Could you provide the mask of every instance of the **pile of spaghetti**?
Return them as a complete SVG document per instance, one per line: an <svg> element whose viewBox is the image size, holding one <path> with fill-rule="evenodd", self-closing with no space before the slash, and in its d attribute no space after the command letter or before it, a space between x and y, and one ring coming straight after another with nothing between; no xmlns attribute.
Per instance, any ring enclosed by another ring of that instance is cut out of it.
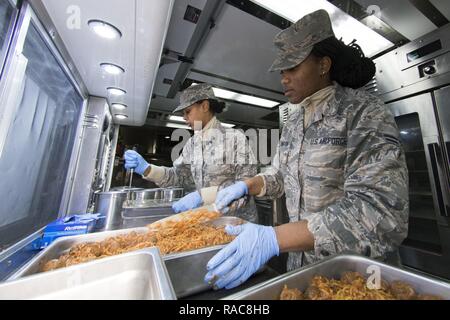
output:
<svg viewBox="0 0 450 320"><path fill-rule="evenodd" d="M417 294L412 286L404 282L398 281L394 281L389 284L382 280L379 289L372 289L367 286L367 281L360 273L354 272L344 272L339 280L331 279L321 276L314 276L304 293L295 288L291 289L285 285L280 295L280 300L435 300L441 298L433 295L425 295Z"/></svg>
<svg viewBox="0 0 450 320"><path fill-rule="evenodd" d="M174 221L169 220L165 222L149 225L149 231L145 233L139 233L133 232L108 238L100 242L83 243L74 246L65 254L56 259L51 260L47 262L42 266L41 271L48 271L106 257L141 249L148 247L157 246L162 254L166 254L198 249L210 246L225 244L231 241L234 237L229 235L225 232L223 227L217 227L203 223L214 219L218 217L218 213L205 210L196 210L198 211L187 212L181 219Z"/></svg>

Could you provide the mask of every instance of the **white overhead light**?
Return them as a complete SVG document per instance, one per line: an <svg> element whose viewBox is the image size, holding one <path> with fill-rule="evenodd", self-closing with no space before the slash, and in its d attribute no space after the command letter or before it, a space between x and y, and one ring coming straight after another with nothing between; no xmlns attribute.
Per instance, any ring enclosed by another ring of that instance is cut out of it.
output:
<svg viewBox="0 0 450 320"><path fill-rule="evenodd" d="M115 75L121 74L125 72L125 70L121 67L117 65L109 63L101 63L100 65L102 69L106 72L110 74Z"/></svg>
<svg viewBox="0 0 450 320"><path fill-rule="evenodd" d="M295 22L307 14L320 9L325 9L328 13L332 21L334 33L338 39L342 38L345 43L350 43L355 38L363 50L366 56L372 56L392 46L394 44L335 6L326 0L305 1L291 0L276 1L270 0L251 0L259 5L293 22Z"/></svg>
<svg viewBox="0 0 450 320"><path fill-rule="evenodd" d="M122 89L112 87L108 87L107 90L109 94L118 96L125 95L126 93L126 91Z"/></svg>
<svg viewBox="0 0 450 320"><path fill-rule="evenodd" d="M115 117L119 119L125 119L129 117L127 115L119 114L115 114Z"/></svg>
<svg viewBox="0 0 450 320"><path fill-rule="evenodd" d="M268 108L273 108L281 103L270 100L256 97L244 94L237 93L232 91L213 87L213 90L216 97L229 100L233 100L244 103L258 106ZM192 83L192 85L198 85L198 83Z"/></svg>
<svg viewBox="0 0 450 320"><path fill-rule="evenodd" d="M172 121L185 122L185 119L183 117L179 116L169 116L169 120Z"/></svg>
<svg viewBox="0 0 450 320"><path fill-rule="evenodd" d="M213 90L216 97L229 100L233 100L235 101L253 105L268 108L273 108L281 103L269 100L248 95L244 94L237 93L232 91L213 87Z"/></svg>
<svg viewBox="0 0 450 320"><path fill-rule="evenodd" d="M112 107L116 109L123 110L127 108L128 107L124 104L118 103L114 103L113 102Z"/></svg>
<svg viewBox="0 0 450 320"><path fill-rule="evenodd" d="M170 139L170 136L165 136L165 139Z"/></svg>
<svg viewBox="0 0 450 320"><path fill-rule="evenodd" d="M403 131L405 130L399 132L403 135L408 135L408 131Z"/></svg>
<svg viewBox="0 0 450 320"><path fill-rule="evenodd" d="M119 29L112 25L103 21L99 20L91 20L87 23L93 30L96 34L104 38L109 39L116 39L121 37L122 35Z"/></svg>
<svg viewBox="0 0 450 320"><path fill-rule="evenodd" d="M173 123L167 123L166 122L165 127L175 128L184 129L192 129L187 125L185 125Z"/></svg>
<svg viewBox="0 0 450 320"><path fill-rule="evenodd" d="M223 122L221 123L222 125L223 126L227 128L232 128L236 126L234 124L224 123Z"/></svg>

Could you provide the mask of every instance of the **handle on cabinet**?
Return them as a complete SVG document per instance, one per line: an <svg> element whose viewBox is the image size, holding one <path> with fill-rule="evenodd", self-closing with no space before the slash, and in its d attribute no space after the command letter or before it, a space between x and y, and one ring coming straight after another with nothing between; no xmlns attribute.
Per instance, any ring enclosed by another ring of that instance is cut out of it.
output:
<svg viewBox="0 0 450 320"><path fill-rule="evenodd" d="M439 168L439 163L443 164L443 159L441 151L440 151L438 143L431 143L427 145L430 157L435 186L436 190L436 195L440 213L443 216L448 217L450 209L449 205L445 203L443 191L441 186L441 182Z"/></svg>

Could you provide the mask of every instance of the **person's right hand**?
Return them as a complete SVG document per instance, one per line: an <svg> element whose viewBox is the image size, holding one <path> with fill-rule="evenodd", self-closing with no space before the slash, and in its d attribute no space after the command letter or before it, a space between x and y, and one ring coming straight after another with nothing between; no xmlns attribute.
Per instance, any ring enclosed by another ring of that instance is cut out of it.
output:
<svg viewBox="0 0 450 320"><path fill-rule="evenodd" d="M150 164L147 162L145 160L140 154L135 151L131 150L127 150L124 155L125 163L124 167L128 170L129 169L134 169L135 172L139 174L143 175L145 171L148 167Z"/></svg>
<svg viewBox="0 0 450 320"><path fill-rule="evenodd" d="M219 191L216 197L215 204L218 210L225 213L230 209L226 207L234 201L239 199L243 197L248 194L248 188L245 182L240 181L223 189Z"/></svg>

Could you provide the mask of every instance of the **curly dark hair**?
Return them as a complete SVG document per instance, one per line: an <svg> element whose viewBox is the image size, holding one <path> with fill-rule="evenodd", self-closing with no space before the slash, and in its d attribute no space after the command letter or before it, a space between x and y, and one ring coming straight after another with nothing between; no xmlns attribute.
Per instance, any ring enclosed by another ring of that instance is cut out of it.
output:
<svg viewBox="0 0 450 320"><path fill-rule="evenodd" d="M215 99L207 99L209 102L210 109L213 114L221 114L226 106L225 102L219 101Z"/></svg>
<svg viewBox="0 0 450 320"><path fill-rule="evenodd" d="M372 79L375 74L376 68L373 61L365 56L360 46L353 41L348 45L334 37L330 37L316 44L311 52L315 57L320 58L327 56L331 58L332 64L330 72L331 80L338 82L340 85L356 89L361 87L368 83Z"/></svg>

